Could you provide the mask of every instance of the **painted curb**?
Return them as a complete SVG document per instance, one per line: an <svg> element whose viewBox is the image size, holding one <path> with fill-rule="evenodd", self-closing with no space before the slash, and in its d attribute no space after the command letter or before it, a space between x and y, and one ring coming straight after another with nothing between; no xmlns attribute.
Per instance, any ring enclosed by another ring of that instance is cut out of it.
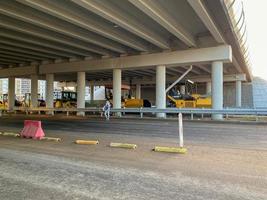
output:
<svg viewBox="0 0 267 200"><path fill-rule="evenodd" d="M94 145L99 144L99 141L97 140L76 140L75 142L76 144L89 145Z"/></svg>
<svg viewBox="0 0 267 200"><path fill-rule="evenodd" d="M0 132L0 135L7 136L20 137L20 134L11 132Z"/></svg>
<svg viewBox="0 0 267 200"><path fill-rule="evenodd" d="M52 141L60 142L61 140L61 138L48 137L45 137L41 138L41 140Z"/></svg>
<svg viewBox="0 0 267 200"><path fill-rule="evenodd" d="M135 144L121 143L110 143L110 147L120 148L135 149L137 148L137 145Z"/></svg>
<svg viewBox="0 0 267 200"><path fill-rule="evenodd" d="M155 148L153 150L156 152L160 152L175 153L183 154L187 153L187 149L186 148L176 147L167 147L155 146Z"/></svg>

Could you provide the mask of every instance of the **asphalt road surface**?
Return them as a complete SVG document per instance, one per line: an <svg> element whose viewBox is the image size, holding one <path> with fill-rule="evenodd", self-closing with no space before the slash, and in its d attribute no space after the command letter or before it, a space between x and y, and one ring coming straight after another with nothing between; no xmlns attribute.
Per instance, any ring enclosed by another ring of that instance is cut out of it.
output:
<svg viewBox="0 0 267 200"><path fill-rule="evenodd" d="M90 118L83 119L74 117L41 117L46 136L61 137L62 142L40 141L0 136L0 200L30 199L34 200L61 199L132 199L184 199L188 200L209 199L240 199L267 200L267 125L262 124L190 122L184 122L184 132L185 144L188 149L188 153L184 155L165 153L158 153L150 150L156 145L169 146L178 146L177 120L152 120L112 119L107 122L102 119ZM29 117L13 117L0 117L0 131L8 131L19 132L23 126L23 120ZM138 148L134 150L118 149L108 147L109 142L125 142L138 144ZM74 144L75 139L98 139L100 144L92 146ZM40 117L30 117L38 120Z"/></svg>

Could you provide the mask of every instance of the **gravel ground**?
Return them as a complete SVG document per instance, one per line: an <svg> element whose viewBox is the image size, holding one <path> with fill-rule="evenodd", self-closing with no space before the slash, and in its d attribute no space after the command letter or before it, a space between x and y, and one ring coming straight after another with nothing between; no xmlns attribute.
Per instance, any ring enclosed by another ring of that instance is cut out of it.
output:
<svg viewBox="0 0 267 200"><path fill-rule="evenodd" d="M190 200L207 199L248 199L267 200L267 125L261 124L190 122L185 122L185 143L189 153L184 155L157 153L150 150L156 145L177 146L177 122L169 120L139 120L127 119L117 120L113 119L108 122L100 119L91 118L83 119L72 117L67 118L55 117L41 117L47 136L61 137L63 142L38 141L0 136L0 200L30 199L34 200L59 199L186 199ZM13 131L18 132L22 128L24 117L13 117L0 117L0 131ZM139 146L136 150L116 149L108 147L109 142L124 142L135 143ZM72 142L76 139L98 139L101 143L95 146L77 145Z"/></svg>

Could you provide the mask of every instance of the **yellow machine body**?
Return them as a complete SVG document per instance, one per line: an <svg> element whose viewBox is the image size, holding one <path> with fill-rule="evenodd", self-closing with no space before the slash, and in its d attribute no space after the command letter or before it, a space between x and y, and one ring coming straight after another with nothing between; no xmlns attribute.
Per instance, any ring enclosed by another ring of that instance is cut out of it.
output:
<svg viewBox="0 0 267 200"><path fill-rule="evenodd" d="M129 108L137 108L144 107L143 102L144 102L143 99L126 99L124 103L124 107Z"/></svg>
<svg viewBox="0 0 267 200"><path fill-rule="evenodd" d="M211 106L211 98L209 97L202 96L198 94L194 94L191 96L195 99L192 100L176 99L169 95L168 94L168 99L172 101L175 105L176 108L210 108Z"/></svg>

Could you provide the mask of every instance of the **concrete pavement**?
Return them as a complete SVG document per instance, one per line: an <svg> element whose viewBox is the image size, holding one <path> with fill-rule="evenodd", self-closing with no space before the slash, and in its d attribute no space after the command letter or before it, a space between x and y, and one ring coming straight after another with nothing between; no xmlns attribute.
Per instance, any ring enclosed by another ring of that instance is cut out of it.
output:
<svg viewBox="0 0 267 200"><path fill-rule="evenodd" d="M267 142L266 125L262 125L207 123L185 123L185 143L189 150L188 154L184 155L168 154L152 152L151 150L156 144L173 146L177 144L177 125L175 121L142 120L112 120L108 122L96 119L87 119L83 120L67 119L43 118L44 128L48 136L54 136L63 138L61 143L37 141L7 137L0 137L0 162L1 166L0 183L0 199L113 199L258 199L267 199L266 189L267 181ZM21 130L23 118L19 117L15 118L4 117L0 121L0 129L16 131ZM106 146L111 142L130 142L137 143L139 147L135 150L113 149ZM89 146L75 145L73 142L75 138L88 139L99 139L100 144L96 146Z"/></svg>

